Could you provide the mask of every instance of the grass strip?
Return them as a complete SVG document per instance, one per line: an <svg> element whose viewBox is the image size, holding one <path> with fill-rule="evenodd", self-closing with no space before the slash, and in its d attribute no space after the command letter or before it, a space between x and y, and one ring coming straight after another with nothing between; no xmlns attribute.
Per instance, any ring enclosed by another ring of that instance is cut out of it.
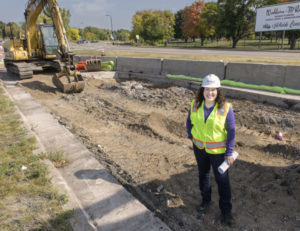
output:
<svg viewBox="0 0 300 231"><path fill-rule="evenodd" d="M258 85L252 84L248 84L240 82L238 82L230 80L221 80L221 84L224 85L237 87L251 89L267 91L283 94L285 94L284 88L277 86ZM299 92L300 94L300 91Z"/></svg>
<svg viewBox="0 0 300 231"><path fill-rule="evenodd" d="M63 211L62 205L67 202L67 197L58 193L58 192L52 185L51 180L48 175L48 170L46 166L42 161L46 155L34 155L32 150L36 149L36 141L34 137L30 137L27 131L23 126L19 117L15 112L12 102L4 95L2 86L0 84L0 199L0 231L39 230L72 230L68 220L73 216L73 211Z"/></svg>
<svg viewBox="0 0 300 231"><path fill-rule="evenodd" d="M193 81L202 82L203 78L194 77L182 75L175 75L167 74L166 77L171 78L181 79L185 80L189 80Z"/></svg>
<svg viewBox="0 0 300 231"><path fill-rule="evenodd" d="M230 80L221 80L221 84L224 85L236 87L251 89L260 90L278 93L283 94L291 94L300 95L300 90L292 89L284 87L274 86L260 85L241 83L243 82L238 82ZM193 77L189 76L181 75L175 75L167 74L166 77L193 81L202 82L202 78Z"/></svg>

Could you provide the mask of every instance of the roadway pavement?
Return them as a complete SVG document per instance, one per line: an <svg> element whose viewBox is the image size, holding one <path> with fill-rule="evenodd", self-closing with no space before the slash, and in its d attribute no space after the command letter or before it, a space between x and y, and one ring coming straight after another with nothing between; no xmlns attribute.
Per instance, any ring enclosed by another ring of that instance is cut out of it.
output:
<svg viewBox="0 0 300 231"><path fill-rule="evenodd" d="M112 44L101 41L97 43L90 43L80 44L70 43L71 50L95 50L102 51L103 49L106 51L117 51L132 52L151 53L174 54L178 54L185 55L183 54L200 55L204 55L225 56L246 57L269 58L300 59L300 51L292 51L288 50L280 51L261 51L245 50L223 49L192 48L188 49L174 48L139 47L128 46L124 45L112 45Z"/></svg>

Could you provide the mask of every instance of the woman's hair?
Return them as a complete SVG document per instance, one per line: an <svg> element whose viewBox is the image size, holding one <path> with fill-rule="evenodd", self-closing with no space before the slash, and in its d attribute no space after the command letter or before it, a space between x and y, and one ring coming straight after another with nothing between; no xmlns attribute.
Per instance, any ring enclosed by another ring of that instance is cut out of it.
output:
<svg viewBox="0 0 300 231"><path fill-rule="evenodd" d="M225 98L222 88L217 88L217 94L216 101L218 104L218 109L222 108L221 107L225 102ZM197 103L197 108L199 108L204 100L204 87L200 87L196 94L195 100Z"/></svg>

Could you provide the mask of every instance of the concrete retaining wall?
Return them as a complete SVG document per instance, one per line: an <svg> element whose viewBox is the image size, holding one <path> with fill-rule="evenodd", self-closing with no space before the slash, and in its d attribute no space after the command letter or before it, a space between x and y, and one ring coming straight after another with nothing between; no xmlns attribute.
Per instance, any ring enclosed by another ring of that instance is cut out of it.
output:
<svg viewBox="0 0 300 231"><path fill-rule="evenodd" d="M289 88L296 89L300 90L300 66L286 66L286 69L284 81L284 86Z"/></svg>
<svg viewBox="0 0 300 231"><path fill-rule="evenodd" d="M260 64L238 63L228 63L226 66L226 79L251 84L286 87L294 89L300 89L300 66L277 65L265 64Z"/></svg>
<svg viewBox="0 0 300 231"><path fill-rule="evenodd" d="M145 74L153 76L164 76L167 74L181 75L179 74L195 77L203 77L208 74L213 73L220 77L220 79L226 79L251 84L286 87L294 89L300 90L300 66L265 64L237 63L229 63L225 65L223 62L197 61L189 60L155 59L139 58L119 57L97 56L103 61L115 61L115 71L122 72ZM75 56L75 62L93 58L93 56Z"/></svg>
<svg viewBox="0 0 300 231"><path fill-rule="evenodd" d="M195 77L200 77L202 78L208 74L213 74L217 75L220 79L224 78L225 67L223 62L198 61L188 60L180 60L164 59L162 62L162 74L166 74L183 75Z"/></svg>
<svg viewBox="0 0 300 231"><path fill-rule="evenodd" d="M160 59L156 59L138 58L118 57L117 60L117 71L124 72L129 72L146 74L159 75L161 74L162 64L162 60Z"/></svg>

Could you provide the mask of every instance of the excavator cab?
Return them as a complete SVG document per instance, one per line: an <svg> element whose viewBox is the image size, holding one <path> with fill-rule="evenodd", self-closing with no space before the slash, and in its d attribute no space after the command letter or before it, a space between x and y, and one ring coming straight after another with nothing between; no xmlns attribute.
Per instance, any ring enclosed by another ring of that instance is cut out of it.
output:
<svg viewBox="0 0 300 231"><path fill-rule="evenodd" d="M56 35L54 26L51 24L41 24L39 29L41 37L42 45L43 49L42 49L44 54L43 55L45 59L54 58L56 58L58 53L57 54L57 50L59 50L59 46L58 39Z"/></svg>

